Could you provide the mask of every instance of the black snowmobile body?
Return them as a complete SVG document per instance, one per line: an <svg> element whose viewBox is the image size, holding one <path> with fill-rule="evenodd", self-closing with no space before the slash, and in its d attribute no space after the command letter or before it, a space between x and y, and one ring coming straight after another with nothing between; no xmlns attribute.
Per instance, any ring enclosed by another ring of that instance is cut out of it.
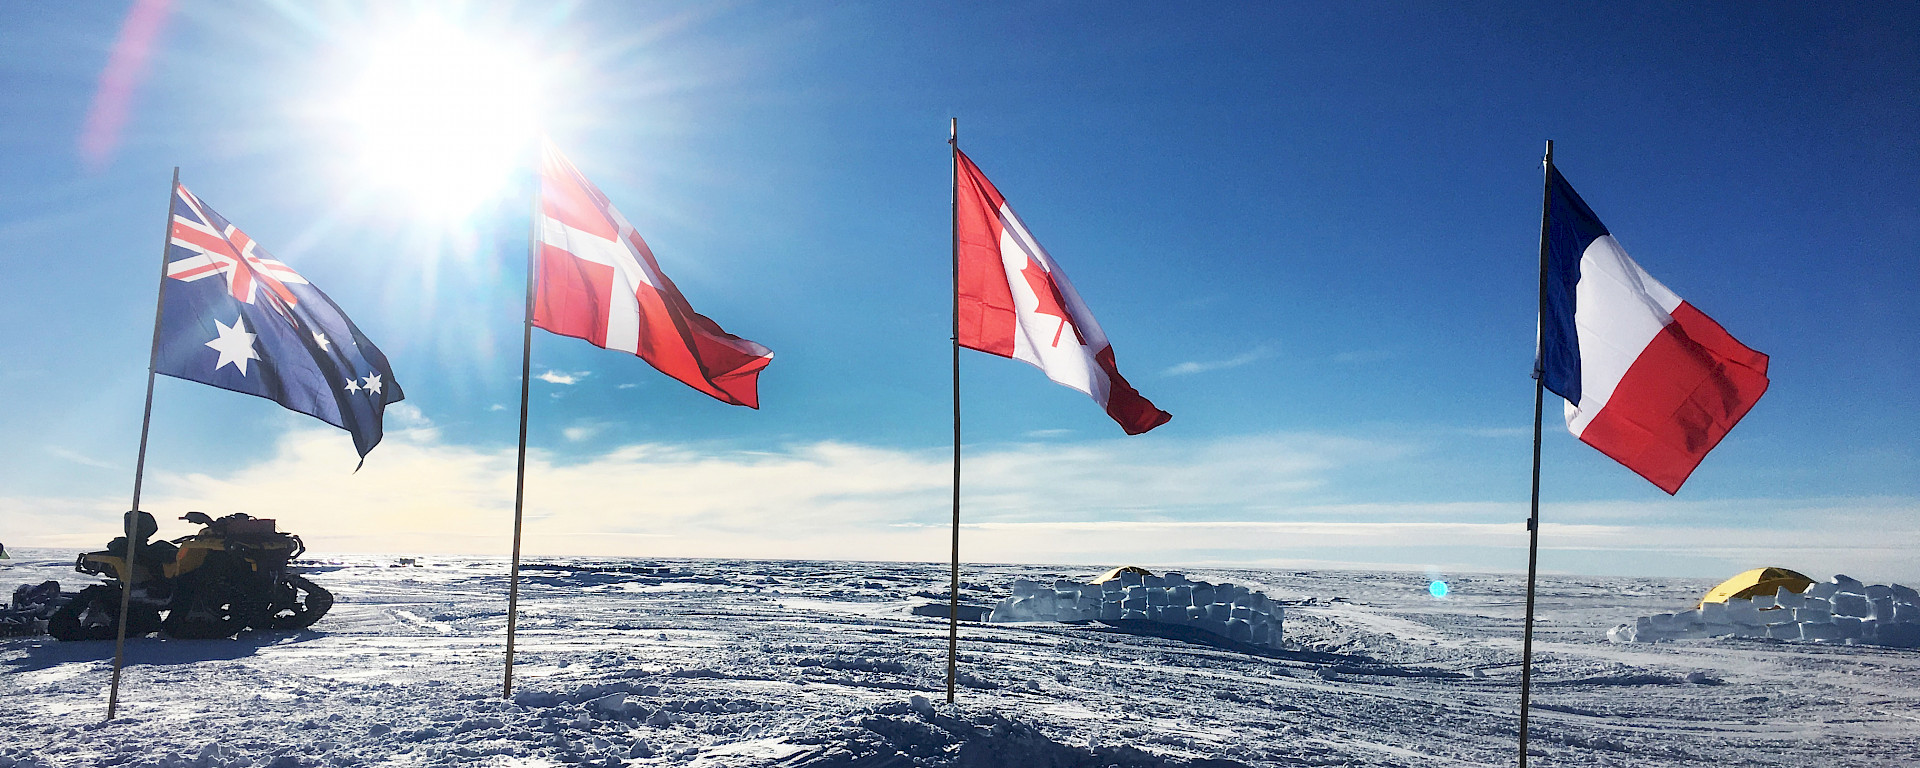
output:
<svg viewBox="0 0 1920 768"><path fill-rule="evenodd" d="M173 638L226 638L246 629L292 629L308 627L329 611L333 595L302 577L288 572L288 563L306 550L298 536L275 531L275 521L237 513L215 520L195 511L181 519L203 525L201 532L173 540L139 544L130 567L125 537L115 539L106 550L81 554L76 560L75 571L100 576L105 583L85 588L48 620L48 633L61 640L113 639L116 635L123 589L130 585L127 636L138 636L161 630ZM150 535L152 523L143 521L140 538Z"/></svg>

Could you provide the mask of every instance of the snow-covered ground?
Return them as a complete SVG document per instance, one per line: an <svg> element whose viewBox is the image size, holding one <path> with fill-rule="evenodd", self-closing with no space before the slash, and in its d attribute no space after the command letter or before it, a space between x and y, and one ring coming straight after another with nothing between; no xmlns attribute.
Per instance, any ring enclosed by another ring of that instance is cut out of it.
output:
<svg viewBox="0 0 1920 768"><path fill-rule="evenodd" d="M530 559L524 573L515 699L500 699L507 577L500 558L425 558L409 568L386 556L319 561L304 571L339 597L333 611L310 630L217 641L131 641L120 718L103 724L112 642L62 643L43 637L0 639L0 766L759 766L861 768L888 766L1414 766L1514 764L1523 577L1502 575L1454 577L1448 598L1432 598L1425 574L1187 568L1187 576L1248 586L1286 604L1285 648L1273 652L1096 623L963 624L959 705L944 705L946 622L924 606L944 603L945 566L890 563ZM1537 766L1920 766L1920 652L1728 638L1627 645L1608 643L1605 630L1635 617L1689 606L1710 581L1544 577L1538 604L1533 739ZM1009 595L1013 579L1089 578L1104 567L967 566L965 602L983 607ZM25 550L0 563L0 587L56 577L72 591L87 582L70 570L71 553Z"/></svg>

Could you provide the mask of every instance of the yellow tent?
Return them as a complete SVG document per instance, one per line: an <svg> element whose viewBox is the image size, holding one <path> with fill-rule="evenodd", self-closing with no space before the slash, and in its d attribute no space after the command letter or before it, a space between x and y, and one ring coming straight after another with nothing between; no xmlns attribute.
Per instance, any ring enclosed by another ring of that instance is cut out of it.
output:
<svg viewBox="0 0 1920 768"><path fill-rule="evenodd" d="M1153 574L1146 569L1133 566L1122 566L1107 571L1090 582L1093 584L1100 584L1111 580L1118 579L1122 573L1133 573L1143 576L1149 576Z"/></svg>
<svg viewBox="0 0 1920 768"><path fill-rule="evenodd" d="M1795 571L1776 567L1764 567L1743 572L1725 581L1707 592L1700 602L1701 606L1709 602L1726 602L1730 599L1774 595L1781 586L1793 592L1805 592L1813 583L1812 579Z"/></svg>

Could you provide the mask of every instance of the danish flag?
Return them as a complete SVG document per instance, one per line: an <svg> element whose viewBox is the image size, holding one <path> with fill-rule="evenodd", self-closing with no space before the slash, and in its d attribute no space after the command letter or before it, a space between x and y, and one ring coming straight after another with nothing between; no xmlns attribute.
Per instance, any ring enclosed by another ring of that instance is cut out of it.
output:
<svg viewBox="0 0 1920 768"><path fill-rule="evenodd" d="M757 377L774 356L767 347L725 332L718 324L694 311L671 280L661 271L648 245L601 191L589 181L549 142L543 146L540 205L533 224L536 245L534 325L558 334L582 339L603 348L638 355L663 373L723 402L758 409Z"/></svg>
<svg viewBox="0 0 1920 768"><path fill-rule="evenodd" d="M1090 395L1129 434L1140 434L1167 422L1172 417L1139 394L1118 371L1112 346L1060 266L1037 242L995 187L964 153L955 150L955 228L957 275L958 344L971 349L1023 361L1041 369L1053 381Z"/></svg>

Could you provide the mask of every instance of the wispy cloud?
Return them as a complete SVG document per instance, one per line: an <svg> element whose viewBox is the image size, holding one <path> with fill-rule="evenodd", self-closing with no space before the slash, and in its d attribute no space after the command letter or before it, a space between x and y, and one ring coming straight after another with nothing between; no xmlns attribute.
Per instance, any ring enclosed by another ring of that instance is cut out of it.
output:
<svg viewBox="0 0 1920 768"><path fill-rule="evenodd" d="M50 454L74 463L97 468L108 469L116 469L117 465L85 455L67 448L56 446L51 446L46 449Z"/></svg>
<svg viewBox="0 0 1920 768"><path fill-rule="evenodd" d="M1219 360L1182 362L1163 370L1163 376L1181 376L1235 368L1272 357L1274 352L1268 345L1261 345L1244 353L1230 358Z"/></svg>
<svg viewBox="0 0 1920 768"><path fill-rule="evenodd" d="M622 383L617 385L615 389L629 389L639 386L635 383L629 382L627 383Z"/></svg>
<svg viewBox="0 0 1920 768"><path fill-rule="evenodd" d="M1074 430L1070 429L1052 428L1054 429L1045 429L1033 430L1023 433L1025 437L1040 439L1048 439L1062 437L1073 434Z"/></svg>
<svg viewBox="0 0 1920 768"><path fill-rule="evenodd" d="M565 385L571 385L590 375L591 371L567 372L548 370L533 377L552 384Z"/></svg>
<svg viewBox="0 0 1920 768"><path fill-rule="evenodd" d="M1414 460L1412 445L1309 433L1270 433L1211 439L1051 441L970 449L962 489L965 558L985 562L1243 566L1295 562L1398 563L1412 569L1435 564L1457 570L1514 570L1524 566L1526 501L1369 502L1364 468ZM537 447L528 453L528 552L704 557L944 560L952 464L946 448L908 449L828 441L746 452L643 442L573 459ZM334 430L302 428L289 431L262 462L220 475L150 473L147 507L166 520L186 510L253 510L270 497L283 527L301 534L321 558L332 552L506 552L510 530L515 450L445 443L429 428L383 442L356 475L351 445ZM1542 565L1550 570L1613 573L1641 570L1702 576L1776 563L1818 575L1840 572L1879 582L1919 579L1911 553L1920 547L1920 498L1596 501L1545 505ZM60 498L0 497L0 511L14 546L93 547L111 537L125 499L102 494Z"/></svg>
<svg viewBox="0 0 1920 768"><path fill-rule="evenodd" d="M580 442L591 439L604 431L606 424L602 422L580 422L562 429L562 434L565 439L571 442Z"/></svg>

